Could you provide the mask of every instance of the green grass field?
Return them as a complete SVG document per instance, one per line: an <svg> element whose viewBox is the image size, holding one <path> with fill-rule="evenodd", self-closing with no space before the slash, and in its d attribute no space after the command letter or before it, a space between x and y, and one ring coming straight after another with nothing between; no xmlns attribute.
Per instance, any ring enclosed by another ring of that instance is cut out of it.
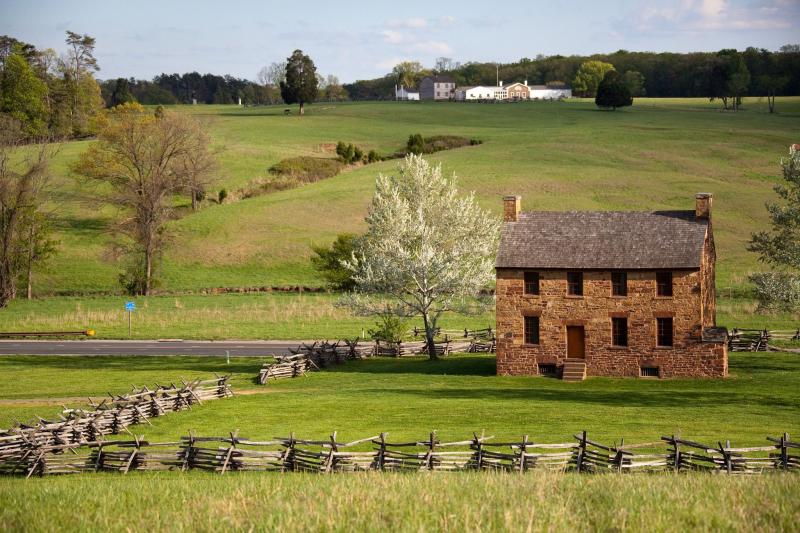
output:
<svg viewBox="0 0 800 533"><path fill-rule="evenodd" d="M80 406L86 397L126 391L131 384L161 383L219 372L231 373L236 397L210 402L130 428L152 442L171 440L193 429L203 435L221 435L238 428L242 437L267 439L294 431L298 437L323 438L338 429L338 439L349 440L389 431L390 440L423 439L434 428L442 440L460 439L483 430L499 439L518 439L524 432L538 442L562 442L581 429L600 442L648 442L672 432L710 444L728 437L736 446L763 445L767 434L800 434L800 355L771 353L731 355L731 377L724 380L645 380L592 378L578 384L542 377L495 377L492 356L460 355L433 363L420 358L363 360L264 387L254 384L261 358L233 358L229 366L222 358L168 357L1 357L0 428L35 415L54 417L63 405ZM222 476L193 472L116 475L97 474L40 479L0 479L0 530L9 531L170 529L175 531L250 530L380 531L477 530L787 531L794 529L800 516L796 503L800 490L800 476L779 474L746 478L693 474L576 475L533 472L524 476L486 473L333 475L279 474L229 474Z"/></svg>
<svg viewBox="0 0 800 533"><path fill-rule="evenodd" d="M462 189L475 191L481 203L499 214L502 194L522 193L524 209L691 209L695 191L715 193L715 231L719 247L719 287L740 286L748 272L758 267L754 256L743 247L752 232L767 223L764 202L773 198L772 188L780 173L779 160L800 129L800 98L785 98L778 101L778 114L768 115L765 102L749 99L741 113L721 113L718 104L699 99L638 99L632 108L611 113L598 111L592 102L578 100L495 105L393 102L310 105L306 117L283 116L283 106L244 108L229 106L178 107L205 120L219 154L220 179L214 190L224 187L232 192L252 181L267 178L267 169L282 158L300 155L334 156L331 144L342 140L387 154L402 146L410 133L453 134L485 140L482 145L438 153L431 157L449 173L457 173ZM203 287L321 284L308 263L309 245L329 243L339 231L360 231L377 172L391 172L398 162L388 161L345 172L332 179L295 189L222 205L212 204L171 224L175 239L166 254L162 290L198 289ZM36 288L39 294L92 293L116 291L118 266L107 254L110 224L116 215L113 206L97 207L96 188L70 175L68 167L89 142L64 144L54 164L57 188L52 201L61 247L48 272L40 275Z"/></svg>
<svg viewBox="0 0 800 533"><path fill-rule="evenodd" d="M431 531L455 532L472 531L732 531L794 531L800 518L796 497L800 491L800 475L781 475L743 478L703 475L623 475L589 476L536 473L521 476L510 474L390 474L330 476L265 474L221 476L201 473L156 475L94 476L51 479L0 479L0 528L6 531L222 531L391 531L408 532Z"/></svg>
<svg viewBox="0 0 800 533"><path fill-rule="evenodd" d="M153 419L153 426L141 426L136 429L152 440L177 438L192 428L203 434L223 435L240 428L242 437L267 439L294 431L297 435L322 438L337 430L342 440L353 440L387 430L392 438L423 438L432 430L438 430L442 439L462 439L484 429L499 438L516 438L527 432L535 439L559 442L584 429L600 441L649 441L666 434L679 433L688 438L713 442L726 437L737 445L764 444L766 435L800 434L800 354L757 353L731 355L730 378L721 380L684 379L642 380L619 378L593 378L577 384L541 377L496 377L494 356L460 354L434 363L423 358L379 359L350 362L300 379L282 380L266 387L255 384L263 358L232 358L229 366L223 357L140 357L0 356L0 370L5 384L0 393L0 428L10 425L13 419L26 420L36 415L52 419L63 405L84 405L87 396L98 397L130 390L130 386L167 382L210 376L212 372L231 373L236 399L209 402L190 411Z"/></svg>
<svg viewBox="0 0 800 533"><path fill-rule="evenodd" d="M184 106L175 109L194 114L207 124L220 160L219 181L215 186L232 192L255 180L268 179L267 168L282 158L300 155L333 156L332 143L342 140L387 154L400 147L410 133L459 135L485 140L484 144L435 154L431 158L459 176L463 191L475 190L481 204L499 214L502 194L523 194L523 209L692 209L694 192L709 191L715 194L714 217L719 259L720 323L729 326L796 328L798 316L790 314L759 316L748 296L747 274L762 267L744 247L752 232L767 226L765 202L775 198L772 189L780 173L779 160L800 129L800 98L779 98L778 113L770 116L763 101L749 98L742 113L721 113L718 104L699 99L638 99L632 108L611 113L598 111L592 102L579 100L493 105L400 102L320 104L309 107L307 117L283 116L284 107ZM162 269L162 291L200 291L205 288L302 285L319 286L323 283L309 264L310 245L329 243L339 232L364 230L363 220L377 173L394 171L396 160L349 170L331 179L298 188L220 205L209 203L198 214L187 213L170 225L173 238ZM127 337L124 313L116 277L121 266L108 254L115 208L96 204L97 187L70 174L68 167L91 140L64 144L53 164L56 188L51 201L60 247L47 272L37 274L34 292L40 296L74 294L78 296L15 301L0 313L0 331L95 329L101 338ZM134 337L233 338L293 338L338 337L357 334L371 323L334 307L335 296L260 295L173 296L140 300ZM491 314L474 318L452 317L444 327L485 327L494 320Z"/></svg>

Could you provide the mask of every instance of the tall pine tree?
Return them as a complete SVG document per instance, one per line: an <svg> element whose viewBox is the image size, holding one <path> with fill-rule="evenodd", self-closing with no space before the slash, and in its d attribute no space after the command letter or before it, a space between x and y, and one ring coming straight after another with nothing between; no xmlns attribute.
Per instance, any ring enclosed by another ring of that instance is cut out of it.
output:
<svg viewBox="0 0 800 533"><path fill-rule="evenodd" d="M280 82L281 96L284 101L288 104L299 103L300 115L304 115L304 104L312 102L316 100L318 91L318 81L316 75L316 68L311 58L298 49L287 59L285 80Z"/></svg>

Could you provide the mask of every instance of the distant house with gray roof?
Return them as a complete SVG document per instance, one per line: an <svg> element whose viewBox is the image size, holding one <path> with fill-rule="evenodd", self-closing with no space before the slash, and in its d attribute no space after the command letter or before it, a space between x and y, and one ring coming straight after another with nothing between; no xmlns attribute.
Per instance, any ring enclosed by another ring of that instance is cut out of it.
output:
<svg viewBox="0 0 800 533"><path fill-rule="evenodd" d="M425 100L449 100L454 98L456 84L454 79L446 75L437 75L433 76L428 76L422 79L419 84L419 89L420 99Z"/></svg>

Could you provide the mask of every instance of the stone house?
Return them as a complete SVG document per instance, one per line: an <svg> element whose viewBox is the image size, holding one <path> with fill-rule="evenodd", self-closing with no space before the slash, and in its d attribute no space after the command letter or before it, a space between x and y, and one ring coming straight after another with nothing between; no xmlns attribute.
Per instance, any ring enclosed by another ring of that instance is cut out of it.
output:
<svg viewBox="0 0 800 533"><path fill-rule="evenodd" d="M428 76L422 79L419 84L419 95L422 100L449 100L454 97L456 87L455 80L449 76L443 75L438 75L434 76Z"/></svg>
<svg viewBox="0 0 800 533"><path fill-rule="evenodd" d="M497 374L502 375L560 375L565 379L578 380L591 376L674 377L725 377L728 371L725 329L716 327L715 304L715 251L711 220L712 195L697 194L693 211L625 212L520 212L520 196L504 198L504 220L496 266Z"/></svg>

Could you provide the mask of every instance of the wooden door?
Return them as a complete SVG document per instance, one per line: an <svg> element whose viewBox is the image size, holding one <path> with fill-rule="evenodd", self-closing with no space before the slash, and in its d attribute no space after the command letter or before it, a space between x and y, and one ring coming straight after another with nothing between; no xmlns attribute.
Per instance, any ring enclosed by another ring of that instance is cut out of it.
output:
<svg viewBox="0 0 800 533"><path fill-rule="evenodd" d="M583 326L567 326L567 358L585 358L585 332Z"/></svg>

